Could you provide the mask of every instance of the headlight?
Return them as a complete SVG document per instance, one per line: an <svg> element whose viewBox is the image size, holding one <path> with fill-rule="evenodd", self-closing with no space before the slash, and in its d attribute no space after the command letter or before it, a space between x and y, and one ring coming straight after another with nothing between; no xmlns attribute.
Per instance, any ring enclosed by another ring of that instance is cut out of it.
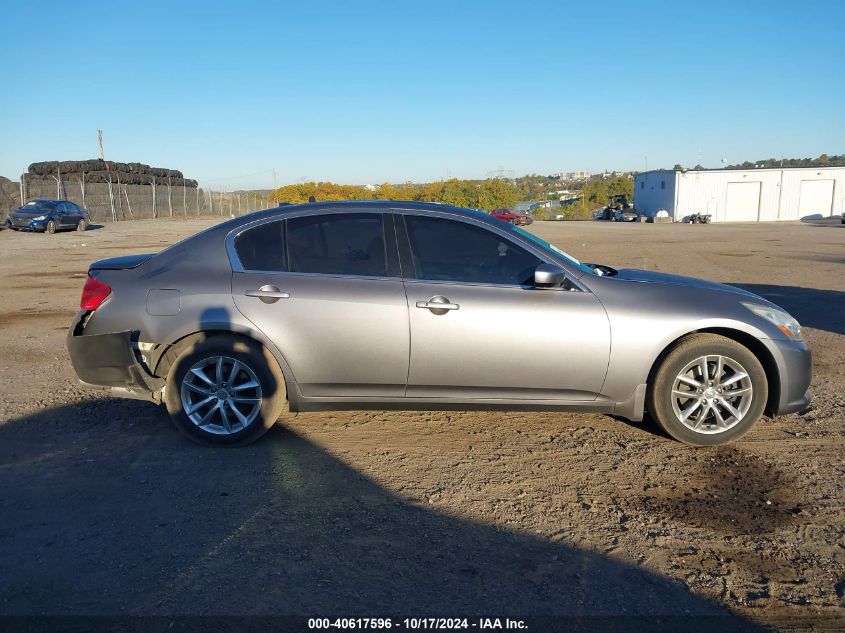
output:
<svg viewBox="0 0 845 633"><path fill-rule="evenodd" d="M47 219L47 216L45 215L42 215L32 218L34 221L42 221Z"/></svg>
<svg viewBox="0 0 845 633"><path fill-rule="evenodd" d="M772 323L790 339L798 340L802 340L801 331L801 327L797 320L784 311L771 307L759 304L742 302L744 306L754 313Z"/></svg>

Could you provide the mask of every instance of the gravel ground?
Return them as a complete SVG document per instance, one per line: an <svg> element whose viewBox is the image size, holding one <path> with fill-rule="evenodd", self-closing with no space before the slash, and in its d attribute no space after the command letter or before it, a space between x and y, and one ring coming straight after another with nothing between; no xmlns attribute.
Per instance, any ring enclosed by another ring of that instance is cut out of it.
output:
<svg viewBox="0 0 845 633"><path fill-rule="evenodd" d="M814 352L813 405L808 412L762 421L739 444L713 449L688 448L661 435L650 422L635 424L596 414L453 412L329 412L286 416L264 441L242 450L215 450L192 446L172 429L164 412L150 403L116 400L78 386L64 346L65 329L74 313L88 262L99 258L158 249L211 224L211 220L141 221L52 236L0 231L0 615L57 614L258 614L361 615L696 614L729 614L730 621L793 628L845 626L845 533L842 484L845 416L845 227L835 223L690 226L600 223L535 223L530 229L583 260L687 274L744 286L786 307L801 321Z"/></svg>

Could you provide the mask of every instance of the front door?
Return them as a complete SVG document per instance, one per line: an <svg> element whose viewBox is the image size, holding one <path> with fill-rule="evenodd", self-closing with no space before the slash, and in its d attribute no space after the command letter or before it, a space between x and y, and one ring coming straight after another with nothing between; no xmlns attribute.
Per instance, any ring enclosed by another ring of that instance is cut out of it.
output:
<svg viewBox="0 0 845 633"><path fill-rule="evenodd" d="M529 284L540 258L489 228L460 220L408 214L405 219L414 279L406 279L411 331L411 356L406 396L471 399L514 399L558 401L594 401L604 382L609 357L610 335L607 314L595 295L587 291L538 289Z"/></svg>
<svg viewBox="0 0 845 633"><path fill-rule="evenodd" d="M245 231L234 240L234 247L244 270L233 272L232 292L238 310L264 332L283 354L303 395L313 397L402 396L406 385L409 353L408 311L403 284L398 274L391 276L387 246L392 246L391 256L395 256L395 240L385 240L382 213L339 214L308 215L262 224Z"/></svg>

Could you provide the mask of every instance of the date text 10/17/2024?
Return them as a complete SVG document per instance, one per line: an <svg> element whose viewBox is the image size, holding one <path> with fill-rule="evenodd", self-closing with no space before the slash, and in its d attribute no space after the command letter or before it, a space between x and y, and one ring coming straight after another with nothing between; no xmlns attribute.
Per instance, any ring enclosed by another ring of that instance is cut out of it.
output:
<svg viewBox="0 0 845 633"><path fill-rule="evenodd" d="M462 618L406 618L393 620L392 618L308 618L308 630L328 630L332 629L353 630L389 630L393 629L416 630L527 630L527 624L524 620L505 618L480 618L476 619Z"/></svg>

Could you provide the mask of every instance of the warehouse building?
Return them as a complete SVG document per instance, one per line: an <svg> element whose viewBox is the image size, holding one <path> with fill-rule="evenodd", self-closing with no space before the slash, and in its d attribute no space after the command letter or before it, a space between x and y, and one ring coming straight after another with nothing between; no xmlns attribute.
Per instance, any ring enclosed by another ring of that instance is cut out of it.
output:
<svg viewBox="0 0 845 633"><path fill-rule="evenodd" d="M660 210L664 210L676 221L683 221L693 213L709 213L715 222L733 221L738 222L813 219L827 218L845 212L845 167L809 167L773 169L678 171L670 170L658 170L641 173L634 178L634 207L642 214L652 218Z"/></svg>

